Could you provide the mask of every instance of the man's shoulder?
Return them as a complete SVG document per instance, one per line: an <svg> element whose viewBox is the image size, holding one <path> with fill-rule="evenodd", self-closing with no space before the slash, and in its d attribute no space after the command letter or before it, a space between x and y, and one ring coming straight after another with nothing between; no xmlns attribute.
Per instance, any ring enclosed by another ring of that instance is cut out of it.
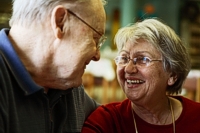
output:
<svg viewBox="0 0 200 133"><path fill-rule="evenodd" d="M1 86L3 82L4 83L8 82L8 79L6 79L10 77L8 66L7 67L6 63L1 54L0 55L0 81L1 83L2 81Z"/></svg>

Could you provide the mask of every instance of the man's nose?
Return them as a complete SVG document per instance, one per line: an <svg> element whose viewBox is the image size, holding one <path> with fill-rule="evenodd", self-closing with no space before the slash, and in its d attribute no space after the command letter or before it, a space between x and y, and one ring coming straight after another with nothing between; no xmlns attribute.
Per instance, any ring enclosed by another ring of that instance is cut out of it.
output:
<svg viewBox="0 0 200 133"><path fill-rule="evenodd" d="M98 61L100 58L100 50L97 50L96 53L92 59L94 61Z"/></svg>

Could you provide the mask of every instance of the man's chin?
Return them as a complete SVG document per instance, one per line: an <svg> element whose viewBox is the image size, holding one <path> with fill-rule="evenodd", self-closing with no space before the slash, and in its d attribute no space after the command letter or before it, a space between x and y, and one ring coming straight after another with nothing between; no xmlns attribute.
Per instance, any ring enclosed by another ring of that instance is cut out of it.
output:
<svg viewBox="0 0 200 133"><path fill-rule="evenodd" d="M78 81L74 81L68 82L66 83L64 89L65 87L65 90L72 88L76 88L82 85L82 79Z"/></svg>

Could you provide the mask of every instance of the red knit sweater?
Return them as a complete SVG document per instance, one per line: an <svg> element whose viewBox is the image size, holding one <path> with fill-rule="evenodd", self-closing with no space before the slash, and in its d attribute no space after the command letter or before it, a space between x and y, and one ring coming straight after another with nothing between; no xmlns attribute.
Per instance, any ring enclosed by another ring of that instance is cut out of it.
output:
<svg viewBox="0 0 200 133"><path fill-rule="evenodd" d="M122 102L116 102L101 106L96 110L92 113L86 121L82 130L82 133L134 133L135 129L131 110L131 101L127 99ZM176 133L200 133L200 104L185 98L181 96L176 96L174 97L182 102L183 108L182 112L180 116L176 121L175 123L176 127ZM138 116L135 113L135 118L136 120L138 133L173 133L173 126L172 124L168 125L153 125L148 123L143 120Z"/></svg>

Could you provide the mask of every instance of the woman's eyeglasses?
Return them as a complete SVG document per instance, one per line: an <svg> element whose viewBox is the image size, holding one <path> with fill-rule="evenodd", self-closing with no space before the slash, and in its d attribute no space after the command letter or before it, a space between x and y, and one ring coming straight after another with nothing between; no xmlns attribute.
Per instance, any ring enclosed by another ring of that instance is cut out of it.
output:
<svg viewBox="0 0 200 133"><path fill-rule="evenodd" d="M160 59L151 59L148 57L143 56L145 57L140 56L142 57L137 57L132 59L128 57L124 56L118 56L114 59L116 64L116 65L122 67L127 66L127 65L131 59L132 62L133 60L133 64L139 67L145 67L149 66L150 63L154 61L163 61Z"/></svg>

